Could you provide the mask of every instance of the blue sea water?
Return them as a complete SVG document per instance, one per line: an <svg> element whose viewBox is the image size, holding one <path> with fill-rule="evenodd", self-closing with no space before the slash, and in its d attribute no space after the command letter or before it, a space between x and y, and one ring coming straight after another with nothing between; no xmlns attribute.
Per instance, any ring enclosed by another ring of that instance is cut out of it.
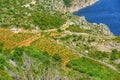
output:
<svg viewBox="0 0 120 80"><path fill-rule="evenodd" d="M100 1L91 6L89 6L74 13L75 15L80 16L85 16L85 18L86 18L88 22L95 23L99 23L97 24L102 23L103 23L107 25L111 31L111 33L112 31L114 35L119 36L120 34L120 0L98 0Z"/></svg>

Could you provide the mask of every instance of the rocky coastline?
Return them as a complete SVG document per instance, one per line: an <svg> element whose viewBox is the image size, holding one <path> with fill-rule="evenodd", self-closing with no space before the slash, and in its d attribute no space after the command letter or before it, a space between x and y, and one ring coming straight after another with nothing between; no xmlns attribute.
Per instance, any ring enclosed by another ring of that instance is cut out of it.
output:
<svg viewBox="0 0 120 80"><path fill-rule="evenodd" d="M100 0L93 0L85 1L81 3L81 1L77 0L73 0L72 2L72 6L69 8L67 8L67 11L73 12L72 13L77 11L86 7L94 4Z"/></svg>
<svg viewBox="0 0 120 80"><path fill-rule="evenodd" d="M90 0L85 3L80 3L80 1L73 0L72 5L70 8L67 8L67 11L70 11L72 13L84 8L88 6L90 6L94 4L100 0ZM100 26L101 33L102 31L103 33L103 34L111 36L113 36L113 34L110 30L107 25L100 23L101 24L92 23ZM84 19L86 20L85 17ZM83 6L83 4L84 4L84 5Z"/></svg>

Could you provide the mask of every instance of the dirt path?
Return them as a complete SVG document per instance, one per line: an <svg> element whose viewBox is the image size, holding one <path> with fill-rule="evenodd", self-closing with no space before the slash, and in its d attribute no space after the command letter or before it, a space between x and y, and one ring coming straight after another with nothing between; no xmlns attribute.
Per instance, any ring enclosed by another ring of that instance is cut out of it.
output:
<svg viewBox="0 0 120 80"><path fill-rule="evenodd" d="M36 35L31 37L15 45L12 49L15 47L16 47L29 46L30 46L31 43L36 40L40 38L41 35L39 34Z"/></svg>
<svg viewBox="0 0 120 80"><path fill-rule="evenodd" d="M65 21L67 22L60 27L61 30L65 30L69 27L70 23L69 19L68 21ZM57 31L57 29L50 29L46 30L41 31L43 32L48 32Z"/></svg>

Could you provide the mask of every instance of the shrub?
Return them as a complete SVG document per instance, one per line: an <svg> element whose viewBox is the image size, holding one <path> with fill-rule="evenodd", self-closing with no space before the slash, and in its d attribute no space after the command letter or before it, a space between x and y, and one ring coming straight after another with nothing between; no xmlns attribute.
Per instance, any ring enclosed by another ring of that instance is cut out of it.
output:
<svg viewBox="0 0 120 80"><path fill-rule="evenodd" d="M61 61L61 56L59 54L55 54L52 56L53 60L55 60L57 62L61 62L62 60Z"/></svg>
<svg viewBox="0 0 120 80"><path fill-rule="evenodd" d="M84 73L86 73L86 70L84 69L79 69L79 72Z"/></svg>
<svg viewBox="0 0 120 80"><path fill-rule="evenodd" d="M65 19L60 16L61 15L57 13L53 15L52 15L46 12L47 13L41 12L36 12L32 14L34 16L31 16L31 19L33 19L33 23L38 26L41 30L51 29L56 28L58 28L65 23Z"/></svg>
<svg viewBox="0 0 120 80"><path fill-rule="evenodd" d="M66 7L70 7L71 5L71 1L73 0L63 0Z"/></svg>
<svg viewBox="0 0 120 80"><path fill-rule="evenodd" d="M115 48L114 50L112 50L111 54L111 58L109 59L113 60L118 59L120 58L120 55L119 50L118 52Z"/></svg>
<svg viewBox="0 0 120 80"><path fill-rule="evenodd" d="M62 30L61 29L57 29L58 32L62 32Z"/></svg>
<svg viewBox="0 0 120 80"><path fill-rule="evenodd" d="M66 67L72 68L72 64L70 62L66 64Z"/></svg>
<svg viewBox="0 0 120 80"><path fill-rule="evenodd" d="M4 70L4 65L6 62L4 58L2 57L4 56L0 56L0 70Z"/></svg>
<svg viewBox="0 0 120 80"><path fill-rule="evenodd" d="M93 31L91 30L85 29L81 27L78 25L70 25L69 28L66 29L72 32L76 32L87 33L91 33Z"/></svg>
<svg viewBox="0 0 120 80"><path fill-rule="evenodd" d="M0 51L1 53L4 46L4 43L1 43L0 41Z"/></svg>
<svg viewBox="0 0 120 80"><path fill-rule="evenodd" d="M108 52L105 52L93 50L92 52L88 53L89 56L97 59L104 59L109 57L109 56Z"/></svg>

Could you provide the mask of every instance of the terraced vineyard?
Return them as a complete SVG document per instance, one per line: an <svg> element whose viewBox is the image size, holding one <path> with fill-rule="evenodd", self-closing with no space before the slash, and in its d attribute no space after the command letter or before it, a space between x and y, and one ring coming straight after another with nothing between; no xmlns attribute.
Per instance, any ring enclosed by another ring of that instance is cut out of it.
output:
<svg viewBox="0 0 120 80"><path fill-rule="evenodd" d="M64 63L65 62L66 63L68 61L72 58L78 58L78 57L73 51L69 49L64 46L60 45L62 44L58 44L54 41L50 40L51 39L44 37L42 37L38 40L34 41L31 45L43 51L47 51L47 52L51 54L49 55L54 55L56 53L60 55L62 58Z"/></svg>
<svg viewBox="0 0 120 80"><path fill-rule="evenodd" d="M35 36L31 33L14 33L10 30L8 29L0 28L0 42L3 43L4 43L4 49L10 49L15 47L15 45L33 36Z"/></svg>

